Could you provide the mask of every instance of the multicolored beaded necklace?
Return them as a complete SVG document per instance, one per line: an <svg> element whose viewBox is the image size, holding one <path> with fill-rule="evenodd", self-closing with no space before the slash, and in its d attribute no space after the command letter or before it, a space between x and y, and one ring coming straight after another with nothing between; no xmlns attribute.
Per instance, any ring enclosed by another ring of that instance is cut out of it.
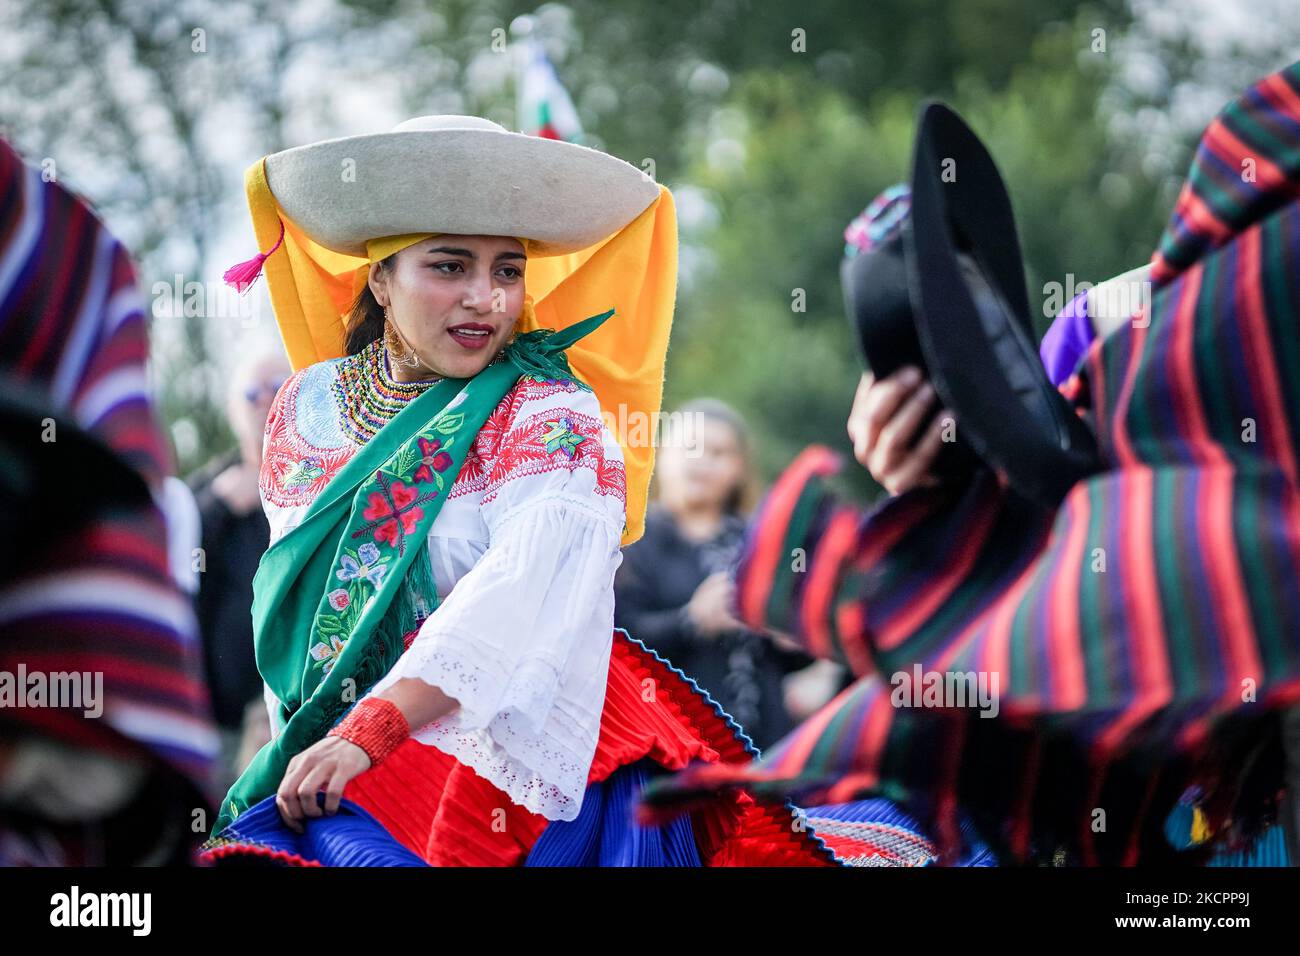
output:
<svg viewBox="0 0 1300 956"><path fill-rule="evenodd" d="M395 380L389 370L385 346L380 338L361 351L340 361L333 386L343 428L358 445L364 445L395 415L412 399L440 379L406 383Z"/></svg>

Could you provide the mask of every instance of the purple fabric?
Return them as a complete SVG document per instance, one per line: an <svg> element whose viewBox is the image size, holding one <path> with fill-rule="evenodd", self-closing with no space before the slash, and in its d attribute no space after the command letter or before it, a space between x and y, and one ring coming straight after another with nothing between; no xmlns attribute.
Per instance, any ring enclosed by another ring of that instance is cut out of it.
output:
<svg viewBox="0 0 1300 956"><path fill-rule="evenodd" d="M1050 380L1058 387L1068 379L1096 337L1087 313L1087 290L1077 295L1061 310L1044 336L1040 345L1040 356Z"/></svg>

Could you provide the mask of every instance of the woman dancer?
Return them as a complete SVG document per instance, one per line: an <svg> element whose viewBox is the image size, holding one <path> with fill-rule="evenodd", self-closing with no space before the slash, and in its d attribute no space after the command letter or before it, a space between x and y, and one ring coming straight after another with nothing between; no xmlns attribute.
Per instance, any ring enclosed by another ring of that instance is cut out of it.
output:
<svg viewBox="0 0 1300 956"><path fill-rule="evenodd" d="M248 173L250 205L264 253L226 276L243 286L265 268L277 319L297 371L277 394L268 424L260 486L273 537L255 580L255 643L275 735L228 794L207 849L208 860L255 857L293 864L572 865L829 864L835 859L816 837L794 823L789 803L756 803L745 794L708 802L682 822L643 829L632 818L632 799L649 776L698 761L749 762L753 750L727 715L668 663L613 627L613 579L624 544L641 534L652 450L636 431L658 408L675 285L676 237L671 195L624 162L585 147L511 133L478 117L438 116L407 121L391 133L328 141L266 157Z"/></svg>

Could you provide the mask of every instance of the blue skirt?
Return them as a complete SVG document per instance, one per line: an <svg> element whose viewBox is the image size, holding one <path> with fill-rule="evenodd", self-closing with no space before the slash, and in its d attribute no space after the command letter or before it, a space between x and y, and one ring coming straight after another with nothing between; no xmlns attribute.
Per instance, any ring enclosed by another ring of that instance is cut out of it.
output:
<svg viewBox="0 0 1300 956"><path fill-rule="evenodd" d="M571 821L553 821L546 826L526 857L525 866L629 866L669 867L701 865L689 813L660 826L640 826L634 816L636 801L656 764L646 759L616 770L608 779L587 787L578 817ZM308 866L428 866L424 860L394 838L373 816L350 799L341 800L337 814L304 820L304 833L298 834L283 823L272 795L241 814L207 850L207 859L218 864L274 864Z"/></svg>

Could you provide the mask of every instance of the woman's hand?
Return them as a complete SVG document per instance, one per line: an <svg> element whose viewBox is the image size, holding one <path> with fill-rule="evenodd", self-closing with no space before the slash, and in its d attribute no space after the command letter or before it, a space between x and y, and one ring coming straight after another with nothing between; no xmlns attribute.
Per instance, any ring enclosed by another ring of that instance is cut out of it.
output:
<svg viewBox="0 0 1300 956"><path fill-rule="evenodd" d="M921 437L916 437L936 405L936 395L932 386L916 367L906 366L877 381L868 371L861 378L847 423L848 434L854 446L854 456L888 492L897 495L915 487L935 484L937 479L930 472L943 445L945 425L952 423L952 414L946 410L937 415Z"/></svg>
<svg viewBox="0 0 1300 956"><path fill-rule="evenodd" d="M727 572L715 572L707 577L697 588L686 607L686 615L700 634L711 637L727 631L742 629L744 625L729 610L735 586Z"/></svg>
<svg viewBox="0 0 1300 956"><path fill-rule="evenodd" d="M349 781L371 767L370 758L362 748L337 736L327 736L290 760L276 796L277 807L286 825L297 833L303 833L303 818L336 814L344 788ZM324 810L318 805L317 794L323 790L326 794Z"/></svg>

